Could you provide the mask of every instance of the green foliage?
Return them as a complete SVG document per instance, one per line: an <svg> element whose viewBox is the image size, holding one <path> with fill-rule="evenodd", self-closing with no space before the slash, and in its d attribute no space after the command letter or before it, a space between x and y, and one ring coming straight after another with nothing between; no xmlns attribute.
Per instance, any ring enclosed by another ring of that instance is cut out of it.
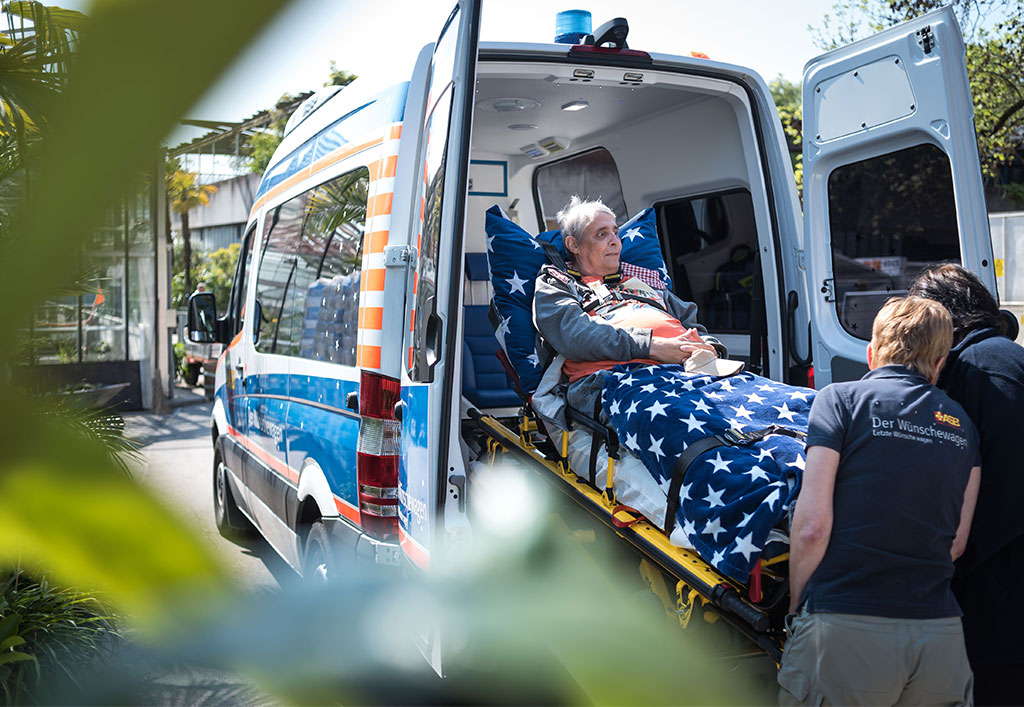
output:
<svg viewBox="0 0 1024 707"><path fill-rule="evenodd" d="M211 253L193 250L193 270L195 283L204 282L210 292L215 295L220 315L226 311L238 257L241 247L240 243L234 243ZM179 245L175 249L175 271L172 277L172 304L176 307L186 307L191 291L185 291L184 262L183 248Z"/></svg>
<svg viewBox="0 0 1024 707"><path fill-rule="evenodd" d="M1024 0L953 0L952 5L964 34L967 47L967 65L975 111L975 124L983 173L989 177L996 177L1004 164L1020 163L1024 140ZM810 27L817 45L826 50L845 44L948 4L949 0L840 0L824 18L821 27Z"/></svg>
<svg viewBox="0 0 1024 707"><path fill-rule="evenodd" d="M56 688L75 689L81 676L87 671L103 667L121 642L121 637L111 616L95 599L76 590L55 586L47 580L34 580L19 569L0 573L0 704L34 704Z"/></svg>
<svg viewBox="0 0 1024 707"><path fill-rule="evenodd" d="M798 190L802 194L802 109L801 86L787 80L780 74L768 84L778 111L787 143Z"/></svg>
<svg viewBox="0 0 1024 707"><path fill-rule="evenodd" d="M338 68L335 61L331 60L329 63L329 80L323 85L326 86L336 85L341 86L346 86L357 78L356 74Z"/></svg>

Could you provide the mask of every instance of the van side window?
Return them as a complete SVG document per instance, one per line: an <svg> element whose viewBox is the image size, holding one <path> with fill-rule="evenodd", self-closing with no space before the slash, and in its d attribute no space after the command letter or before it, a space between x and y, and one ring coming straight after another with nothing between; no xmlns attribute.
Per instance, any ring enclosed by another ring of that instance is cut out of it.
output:
<svg viewBox="0 0 1024 707"><path fill-rule="evenodd" d="M627 211L624 201L619 173L616 163L607 149L597 148L537 167L534 176L534 194L540 220L546 230L557 229L556 213L569 201L571 196L577 195L585 199L600 199L614 211L621 224L631 216Z"/></svg>
<svg viewBox="0 0 1024 707"><path fill-rule="evenodd" d="M332 362L352 366L356 365L361 265L368 190L369 174L367 168L361 168L321 185L311 191L308 195L296 270L296 292L302 302L303 313L298 355L304 358Z"/></svg>
<svg viewBox="0 0 1024 707"><path fill-rule="evenodd" d="M261 313L256 350L263 352L355 365L358 324L359 277L362 254L362 238L365 224L368 170L364 167L331 180L278 206L266 215L257 292Z"/></svg>
<svg viewBox="0 0 1024 707"><path fill-rule="evenodd" d="M950 163L944 152L930 144L923 144L836 168L828 177L829 223L836 313L844 329L857 338L869 340L874 316L889 297L905 294L913 278L927 266L941 262L960 262L961 257Z"/></svg>
<svg viewBox="0 0 1024 707"><path fill-rule="evenodd" d="M663 201L654 204L663 251L675 293L685 300L697 303L699 310L699 319L710 331L726 333L746 333L750 331L753 294L758 281L755 272L757 245L757 234L753 204L749 190L739 189L726 192Z"/></svg>
<svg viewBox="0 0 1024 707"><path fill-rule="evenodd" d="M242 329L245 313L245 301L247 290L248 275L252 258L252 242L256 228L254 224L246 233L242 241L239 257L236 267L236 271L227 310L232 326L232 335L236 334Z"/></svg>

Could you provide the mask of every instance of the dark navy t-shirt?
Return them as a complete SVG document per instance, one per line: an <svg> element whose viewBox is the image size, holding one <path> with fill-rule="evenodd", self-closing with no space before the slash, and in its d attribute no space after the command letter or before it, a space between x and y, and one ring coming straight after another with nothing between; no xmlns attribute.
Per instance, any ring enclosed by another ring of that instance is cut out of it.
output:
<svg viewBox="0 0 1024 707"><path fill-rule="evenodd" d="M818 393L810 410L807 446L824 446L840 452L833 501L833 527L824 558L810 579L803 596L809 611L914 619L928 619L961 616L949 584L954 570L950 552L959 522L966 484L972 467L980 464L978 438L975 428L961 406L919 374L901 365L877 367L859 381L831 384Z"/></svg>

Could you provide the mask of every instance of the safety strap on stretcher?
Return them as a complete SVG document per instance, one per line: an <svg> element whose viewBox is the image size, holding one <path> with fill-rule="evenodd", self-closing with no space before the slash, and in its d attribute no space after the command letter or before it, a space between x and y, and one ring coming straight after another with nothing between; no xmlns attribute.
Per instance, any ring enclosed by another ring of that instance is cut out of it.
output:
<svg viewBox="0 0 1024 707"><path fill-rule="evenodd" d="M743 446L757 442L772 434L784 435L798 439L806 439L806 434L800 431L776 425L749 432L743 432L731 429L719 435L713 435L694 442L685 449L676 462L668 493L668 503L665 522L665 535L670 536L675 523L675 518L679 505L679 493L687 472L694 462L705 453L722 446Z"/></svg>

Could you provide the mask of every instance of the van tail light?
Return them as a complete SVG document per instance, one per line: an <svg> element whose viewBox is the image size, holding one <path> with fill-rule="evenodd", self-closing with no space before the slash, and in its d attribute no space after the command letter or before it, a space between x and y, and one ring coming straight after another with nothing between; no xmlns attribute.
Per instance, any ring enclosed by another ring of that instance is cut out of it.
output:
<svg viewBox="0 0 1024 707"><path fill-rule="evenodd" d="M808 367L807 374L807 387L815 389L814 367L813 365Z"/></svg>
<svg viewBox="0 0 1024 707"><path fill-rule="evenodd" d="M364 532L383 541L398 535L398 470L401 424L394 416L394 405L400 400L401 386L398 380L378 374L364 371L361 375L359 398L359 409L362 416L358 440L357 475L360 521Z"/></svg>

